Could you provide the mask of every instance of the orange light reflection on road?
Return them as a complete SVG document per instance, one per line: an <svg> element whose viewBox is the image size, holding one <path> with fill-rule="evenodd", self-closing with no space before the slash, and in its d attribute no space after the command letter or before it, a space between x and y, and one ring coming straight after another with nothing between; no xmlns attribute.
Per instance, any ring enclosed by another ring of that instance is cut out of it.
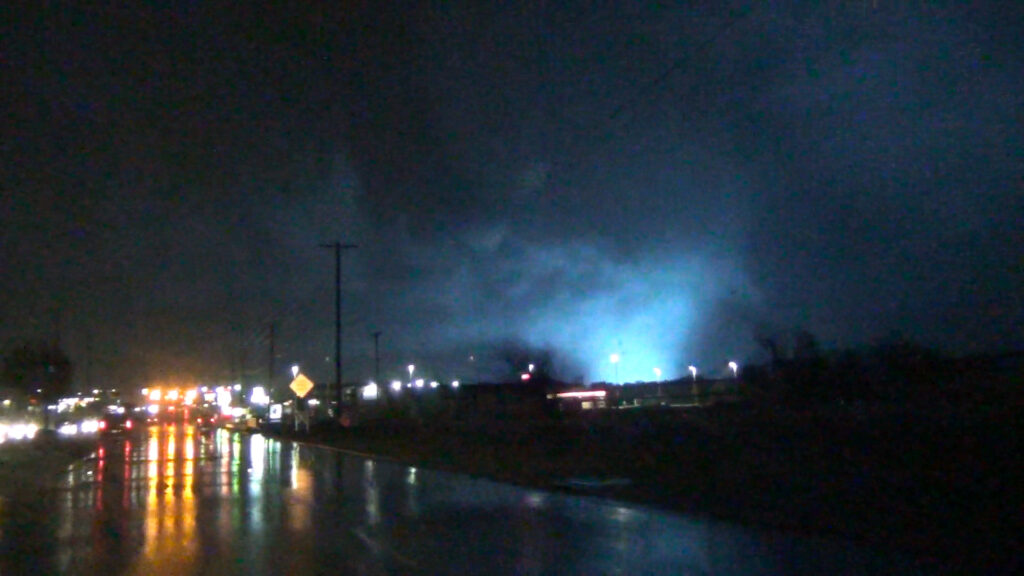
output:
<svg viewBox="0 0 1024 576"><path fill-rule="evenodd" d="M191 441L194 437L190 427L183 431L172 427L165 430L154 428L150 431L148 453L149 479L150 487L147 500L144 505L145 515L143 532L144 542L142 552L127 572L138 576L153 574L186 574L197 573L196 565L198 545L196 537L196 504L193 493L194 457L194 448ZM177 452L176 435L184 432L184 453ZM166 461L161 468L161 455ZM159 474L162 467L165 474Z"/></svg>
<svg viewBox="0 0 1024 576"><path fill-rule="evenodd" d="M289 500L292 505L288 508L289 515L288 519L289 529L295 532L304 532L311 529L311 521L313 501L313 477L312 472L307 465L303 465L299 454L301 447L296 446L291 452L291 488L293 492Z"/></svg>

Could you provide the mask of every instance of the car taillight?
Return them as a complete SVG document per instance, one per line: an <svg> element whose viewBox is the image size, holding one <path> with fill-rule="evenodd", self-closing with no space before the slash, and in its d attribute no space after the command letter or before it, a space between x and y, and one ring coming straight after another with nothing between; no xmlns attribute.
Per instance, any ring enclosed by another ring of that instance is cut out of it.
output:
<svg viewBox="0 0 1024 576"><path fill-rule="evenodd" d="M101 430L105 430L107 427L107 422L105 421L101 421L99 424L99 429Z"/></svg>

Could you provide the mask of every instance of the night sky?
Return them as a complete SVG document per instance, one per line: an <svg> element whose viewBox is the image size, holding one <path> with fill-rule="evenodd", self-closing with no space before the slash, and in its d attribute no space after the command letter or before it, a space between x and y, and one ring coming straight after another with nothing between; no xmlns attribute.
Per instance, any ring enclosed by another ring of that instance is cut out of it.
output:
<svg viewBox="0 0 1024 576"><path fill-rule="evenodd" d="M609 353L621 353L620 381L681 376L692 363L708 375L724 371L727 360L759 361L754 334L809 329L826 348L868 345L893 333L956 354L1019 348L1024 341L1024 198L1022 2L828 1L824 2L643 3L633 2L336 2L255 8L219 2L19 3L2 12L3 159L0 239L0 342L6 347L29 338L59 338L76 363L78 384L131 386L183 378L204 382L266 376L270 323L274 324L281 379L293 362L318 381L334 380L334 259L324 242L358 243L343 256L345 380L362 381L373 376L373 332L380 331L382 378L398 377L411 362L424 377L506 379L499 351L517 347L552 350L556 376L589 381L614 379Z"/></svg>

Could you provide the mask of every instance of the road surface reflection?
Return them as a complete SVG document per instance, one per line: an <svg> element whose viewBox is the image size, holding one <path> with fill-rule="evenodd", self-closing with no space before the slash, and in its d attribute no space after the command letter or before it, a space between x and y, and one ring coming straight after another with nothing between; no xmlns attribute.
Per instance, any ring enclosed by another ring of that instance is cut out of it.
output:
<svg viewBox="0 0 1024 576"><path fill-rule="evenodd" d="M55 496L2 518L4 553L0 574L349 574L637 574L918 573L909 561L843 543L754 531L602 499L543 492L365 458L329 449L222 430L204 432L189 426L152 427L135 435L102 440L95 456L71 468Z"/></svg>

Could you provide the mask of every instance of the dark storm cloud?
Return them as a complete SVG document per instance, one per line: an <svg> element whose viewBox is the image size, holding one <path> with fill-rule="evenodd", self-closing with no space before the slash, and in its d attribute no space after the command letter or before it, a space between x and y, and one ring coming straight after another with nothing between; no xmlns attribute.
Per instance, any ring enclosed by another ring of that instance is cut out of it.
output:
<svg viewBox="0 0 1024 576"><path fill-rule="evenodd" d="M52 308L61 307L81 353L84 339L153 373L173 366L213 374L262 370L269 322L276 322L282 362L303 362L318 379L331 378L333 261L317 244L337 239L361 245L345 255L346 349L354 377L369 374L373 330L381 330L388 374L413 361L440 375L461 376L463 359L510 341L555 349L566 377L611 378L608 354L622 353L621 380L649 378L654 367L679 375L691 361L713 372L731 358L750 358L754 329L806 327L833 345L859 344L895 329L928 343L963 350L1011 346L1021 340L1021 142L1020 8L1013 4L832 3L732 6L533 3L518 6L307 4L246 10L208 3L173 7L32 9L9 27L5 84L13 115L5 130L3 263L5 339L47 328Z"/></svg>

